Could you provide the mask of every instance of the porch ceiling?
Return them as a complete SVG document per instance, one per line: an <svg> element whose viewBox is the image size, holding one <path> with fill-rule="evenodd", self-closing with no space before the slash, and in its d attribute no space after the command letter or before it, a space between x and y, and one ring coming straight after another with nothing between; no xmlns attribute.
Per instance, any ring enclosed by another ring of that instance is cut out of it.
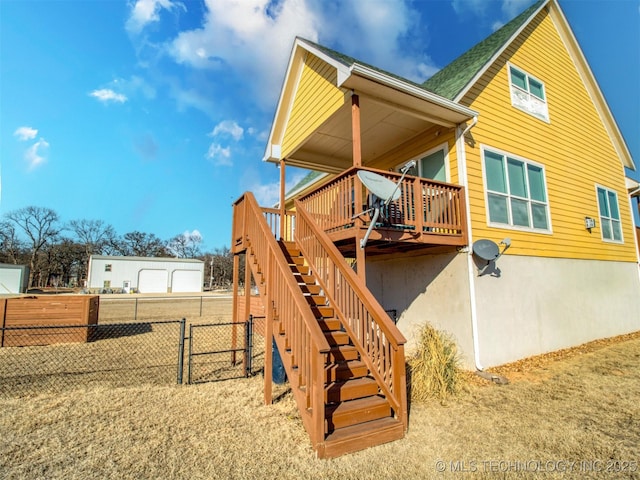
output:
<svg viewBox="0 0 640 480"><path fill-rule="evenodd" d="M361 140L362 163L366 166L387 152L437 124L420 113L406 109L400 110L395 105L365 96L360 96ZM337 173L353 166L352 153L352 120L351 105L347 103L314 132L300 147L287 158L287 164L315 170ZM451 127L447 122L441 122Z"/></svg>

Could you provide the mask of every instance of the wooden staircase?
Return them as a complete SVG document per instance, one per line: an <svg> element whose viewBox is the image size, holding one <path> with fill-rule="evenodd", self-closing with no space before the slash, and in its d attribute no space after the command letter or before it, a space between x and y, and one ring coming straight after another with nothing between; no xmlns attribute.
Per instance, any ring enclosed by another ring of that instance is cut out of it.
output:
<svg viewBox="0 0 640 480"><path fill-rule="evenodd" d="M265 403L271 403L272 337L277 347L305 428L310 436L312 446L320 458L334 457L402 438L408 425L404 347L405 339L363 283L355 274L333 243L301 205L296 202L296 211L283 214L277 210L260 208L251 193L247 191L234 205L233 239L234 267L234 321L238 321L238 301L239 254L246 254L245 285L252 275L265 307ZM293 241L275 241L277 236ZM245 296L245 313L250 302ZM272 226L279 225L279 235Z"/></svg>
<svg viewBox="0 0 640 480"><path fill-rule="evenodd" d="M335 317L334 309L328 304L327 300L305 262L303 255L293 242L279 242L282 248L290 268L314 315L330 347L330 351L325 367L325 385L324 390L325 414L324 443L318 453L320 457L333 457L399 439L404 436L404 425L399 419L395 418L390 404L381 392L377 382L362 359L352 340L342 327L340 320ZM275 342L280 346L277 337Z"/></svg>

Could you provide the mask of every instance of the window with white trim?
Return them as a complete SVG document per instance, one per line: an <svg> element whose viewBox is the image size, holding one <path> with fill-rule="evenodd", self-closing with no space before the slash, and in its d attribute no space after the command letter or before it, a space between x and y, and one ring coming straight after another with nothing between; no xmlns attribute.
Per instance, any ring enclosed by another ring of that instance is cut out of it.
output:
<svg viewBox="0 0 640 480"><path fill-rule="evenodd" d="M512 65L509 65L509 74L512 105L517 108L522 110L545 121L549 121L548 111L544 83L520 69Z"/></svg>
<svg viewBox="0 0 640 480"><path fill-rule="evenodd" d="M444 182L449 181L449 168L446 150L446 144L443 144L413 159L416 163L416 167L409 170L408 174L412 175ZM402 167L407 163L405 161L394 168L395 172L400 172Z"/></svg>
<svg viewBox="0 0 640 480"><path fill-rule="evenodd" d="M547 232L551 231L544 169L542 165L491 149L483 149L485 178L486 182L486 198L489 224L496 226Z"/></svg>
<svg viewBox="0 0 640 480"><path fill-rule="evenodd" d="M622 233L618 200L616 192L605 187L597 186L597 193L602 239L605 241L618 242L623 243Z"/></svg>

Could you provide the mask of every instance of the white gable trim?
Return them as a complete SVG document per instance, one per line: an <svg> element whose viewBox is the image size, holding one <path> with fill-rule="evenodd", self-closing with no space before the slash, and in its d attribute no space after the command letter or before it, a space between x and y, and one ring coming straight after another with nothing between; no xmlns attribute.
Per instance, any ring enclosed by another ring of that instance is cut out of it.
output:
<svg viewBox="0 0 640 480"><path fill-rule="evenodd" d="M521 26L503 45L478 72L454 99L455 102L459 102L495 62L504 52L508 47L514 41L539 13L543 9L547 6L550 0L546 0L532 15Z"/></svg>
<svg viewBox="0 0 640 480"><path fill-rule="evenodd" d="M550 14L552 20L556 26L557 31L564 44L567 51L572 58L577 70L609 136L618 155L623 165L628 168L635 170L635 164L621 132L595 77L563 12L557 2L554 0Z"/></svg>

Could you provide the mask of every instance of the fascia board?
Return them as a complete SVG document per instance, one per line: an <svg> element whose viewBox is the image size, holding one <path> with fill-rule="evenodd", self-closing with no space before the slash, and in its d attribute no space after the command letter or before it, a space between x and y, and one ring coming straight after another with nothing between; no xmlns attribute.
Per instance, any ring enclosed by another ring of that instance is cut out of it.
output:
<svg viewBox="0 0 640 480"><path fill-rule="evenodd" d="M287 122L295 91L298 83L303 61L307 52L311 53L337 69L337 80L338 86L344 82L351 74L349 66L328 55L324 52L318 49L301 38L297 37L294 42L290 58L273 121L271 130L266 147L263 161L268 161L277 162L282 158L278 155L274 155L272 147L274 146L281 147L284 135L284 127Z"/></svg>
<svg viewBox="0 0 640 480"><path fill-rule="evenodd" d="M548 5L550 0L548 0L532 13L528 20L526 20L502 46L463 88L460 92L454 99L455 102L459 102L495 62L504 52L508 47L522 32L540 12L543 9Z"/></svg>
<svg viewBox="0 0 640 480"><path fill-rule="evenodd" d="M381 72L359 64L354 64L351 68L352 74L375 82L417 98L444 108L449 110L468 119L478 116L478 112L463 106L457 103L413 85L405 82L397 78L386 75ZM346 87L346 85L342 84L340 86Z"/></svg>
<svg viewBox="0 0 640 480"><path fill-rule="evenodd" d="M292 79L294 71L299 70L300 65L304 58L304 52L301 46L301 39L296 38L291 52L289 61L272 123L265 150L263 161L279 161L280 157L273 156L273 145L281 146L284 135L284 130L295 91L299 79L299 75L295 75Z"/></svg>

